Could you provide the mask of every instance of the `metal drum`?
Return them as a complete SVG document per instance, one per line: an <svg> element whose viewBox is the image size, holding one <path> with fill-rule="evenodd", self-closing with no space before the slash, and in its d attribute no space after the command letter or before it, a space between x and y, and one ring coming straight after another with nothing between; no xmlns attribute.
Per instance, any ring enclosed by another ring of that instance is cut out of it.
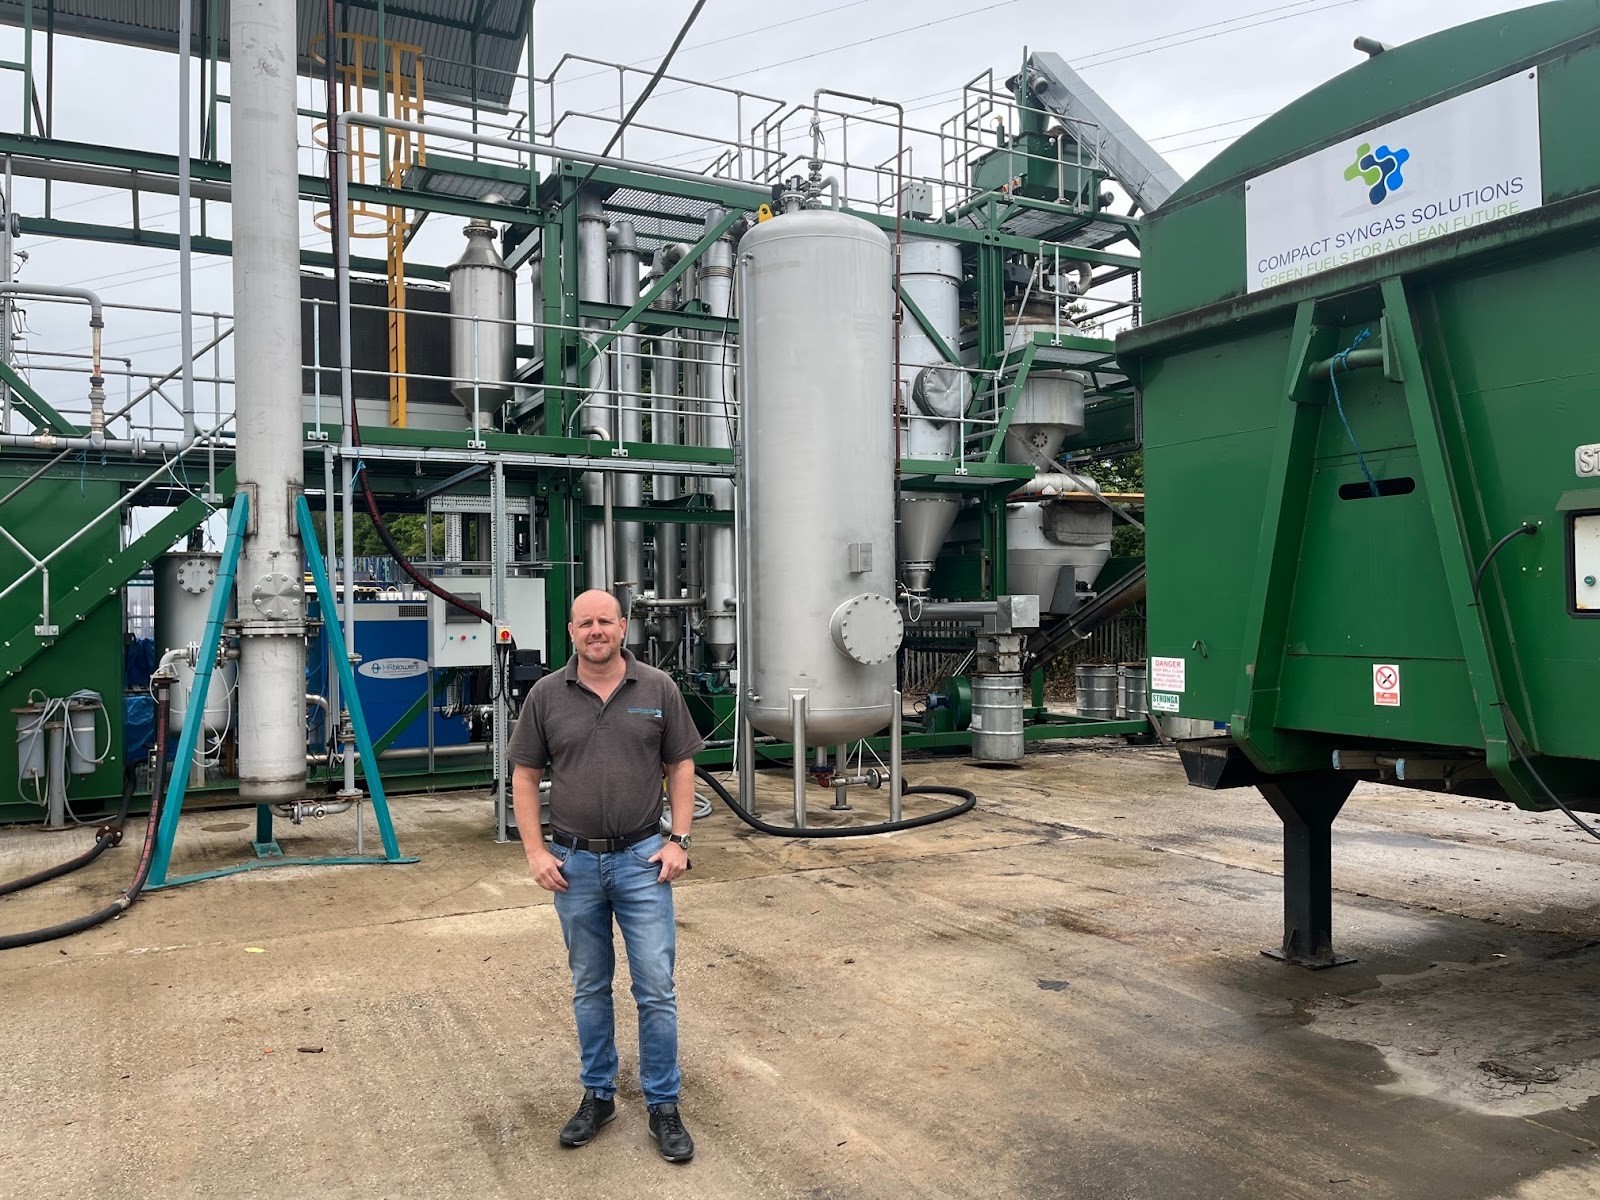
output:
<svg viewBox="0 0 1600 1200"><path fill-rule="evenodd" d="M892 466L896 456L892 377L893 295L890 245L883 233L859 218L832 211L800 211L760 223L740 241L740 347L745 505L742 526L744 587L740 601L744 643L739 667L750 723L763 732L788 739L794 693L804 697L808 742L831 745L874 734L890 724L902 625L894 600L895 534Z"/></svg>
<svg viewBox="0 0 1600 1200"><path fill-rule="evenodd" d="M972 713L969 726L972 756L975 760L991 762L1018 762L1024 757L1023 715L1027 695L1024 677L1021 673L972 676Z"/></svg>
<svg viewBox="0 0 1600 1200"><path fill-rule="evenodd" d="M1089 665L1076 667L1077 705L1078 715L1087 718L1109 720L1115 718L1117 712L1119 679L1117 666Z"/></svg>
<svg viewBox="0 0 1600 1200"><path fill-rule="evenodd" d="M1132 720L1146 716L1148 711L1148 698L1147 663L1124 663L1119 670L1119 715Z"/></svg>

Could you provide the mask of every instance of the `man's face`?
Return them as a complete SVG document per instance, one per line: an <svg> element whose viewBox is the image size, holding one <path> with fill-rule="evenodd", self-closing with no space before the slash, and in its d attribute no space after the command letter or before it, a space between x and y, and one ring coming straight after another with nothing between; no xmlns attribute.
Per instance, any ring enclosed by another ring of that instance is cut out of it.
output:
<svg viewBox="0 0 1600 1200"><path fill-rule="evenodd" d="M621 618L616 600L606 593L584 593L575 601L568 629L574 645L584 661L594 666L610 665L621 652L626 622Z"/></svg>

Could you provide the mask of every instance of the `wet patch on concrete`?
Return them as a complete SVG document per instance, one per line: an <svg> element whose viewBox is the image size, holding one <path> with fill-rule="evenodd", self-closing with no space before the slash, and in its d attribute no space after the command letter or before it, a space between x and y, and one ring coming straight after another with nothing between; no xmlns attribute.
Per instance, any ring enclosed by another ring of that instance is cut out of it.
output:
<svg viewBox="0 0 1600 1200"><path fill-rule="evenodd" d="M1381 1089L1394 1094L1424 1096L1480 1114L1519 1117L1581 1107L1600 1094L1600 949L1591 945L1541 959L1514 951L1497 953L1486 962L1445 962L1413 976L1384 978L1382 987L1359 1000L1307 1008L1309 1028L1329 1037L1367 1044L1381 1052L1397 1079Z"/></svg>

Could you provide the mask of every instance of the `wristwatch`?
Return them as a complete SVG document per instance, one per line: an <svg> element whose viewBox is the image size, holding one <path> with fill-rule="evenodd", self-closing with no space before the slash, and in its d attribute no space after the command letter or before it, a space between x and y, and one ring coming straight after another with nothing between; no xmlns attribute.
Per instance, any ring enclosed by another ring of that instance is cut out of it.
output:
<svg viewBox="0 0 1600 1200"><path fill-rule="evenodd" d="M677 844L687 851L690 848L691 838L689 834L677 834L673 833L668 835L666 840Z"/></svg>

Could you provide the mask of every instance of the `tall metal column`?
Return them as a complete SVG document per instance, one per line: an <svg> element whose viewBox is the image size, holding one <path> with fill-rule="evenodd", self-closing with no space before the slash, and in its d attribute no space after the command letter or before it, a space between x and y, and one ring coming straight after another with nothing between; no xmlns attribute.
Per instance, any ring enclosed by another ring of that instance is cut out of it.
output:
<svg viewBox="0 0 1600 1200"><path fill-rule="evenodd" d="M258 804L302 799L305 787L303 563L292 506L303 489L299 312L299 254L295 0L235 0L231 6L234 312L246 315L235 329L238 488L249 495L249 517L239 574L242 624L239 701L239 773L241 798Z"/></svg>
<svg viewBox="0 0 1600 1200"><path fill-rule="evenodd" d="M643 426L641 406L642 374L638 325L631 325L615 340L616 362L617 439L623 443L637 443L643 440ZM621 522L615 527L617 578L611 582L628 618L627 645L636 651L644 646L647 624L643 618L632 620L631 601L643 591L643 526L636 522ZM613 226L614 242L611 251L611 303L631 308L640 297L639 259L633 222L620 220ZM643 478L637 473L618 475L614 484L614 503L621 508L639 508L643 502Z"/></svg>
<svg viewBox="0 0 1600 1200"><path fill-rule="evenodd" d="M508 737L507 681L502 669L506 664L496 642L491 662L492 712L492 748L496 782L497 841L509 841L508 820L509 797L507 793L508 763L505 754ZM505 614L508 610L506 565L513 551L510 524L507 516L504 462L496 458L491 476L490 553L492 564L491 597L494 614Z"/></svg>
<svg viewBox="0 0 1600 1200"><path fill-rule="evenodd" d="M711 524L703 528L705 602L703 632L709 668L726 669L730 664L736 641L735 626L736 587L733 527ZM731 450L735 442L734 382L736 367L730 338L724 333L711 333L701 342L702 434L706 446ZM714 317L727 318L733 316L733 243L724 237L706 249L699 272L700 297ZM734 501L734 482L726 477L711 477L709 488L716 510L731 513ZM705 216L708 229L727 214L714 205Z"/></svg>
<svg viewBox="0 0 1600 1200"><path fill-rule="evenodd" d="M663 333L656 337L651 373L652 443L673 446L679 442L680 399L679 362L683 344L676 335ZM654 533L655 555L653 584L657 598L677 598L680 594L680 550L683 527L677 523L657 522ZM669 661L680 642L681 614L672 610L662 610L657 617L657 643L664 661ZM657 474L653 480L653 499L658 502L676 500L680 493L680 481L677 475ZM670 312L675 307L677 289L673 288L658 301L657 306Z"/></svg>
<svg viewBox="0 0 1600 1200"><path fill-rule="evenodd" d="M584 191L577 199L579 291L579 301L605 303L609 300L609 271L607 229L602 200L594 191ZM589 366L582 407L577 410L573 434L582 435L592 429L610 440L615 431L613 401L608 389L610 360L606 354L597 355ZM583 531L586 588L609 590L612 581L605 566L610 559L604 526L590 521ZM583 503L590 508L602 507L606 498L606 484L601 472L589 471L583 478ZM604 321L586 320L583 324L603 328Z"/></svg>

